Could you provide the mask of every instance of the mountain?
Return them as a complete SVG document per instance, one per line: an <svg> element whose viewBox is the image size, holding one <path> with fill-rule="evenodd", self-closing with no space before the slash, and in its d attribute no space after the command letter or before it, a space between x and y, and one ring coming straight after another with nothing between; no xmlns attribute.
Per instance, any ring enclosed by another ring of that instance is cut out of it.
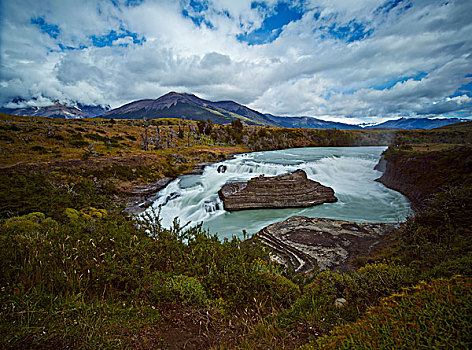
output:
<svg viewBox="0 0 472 350"><path fill-rule="evenodd" d="M211 102L214 107L220 108L225 110L247 118L251 120L260 122L261 124L273 126L279 126L279 124L273 120L273 119L266 115L242 105L239 104L233 101L221 101L217 102Z"/></svg>
<svg viewBox="0 0 472 350"><path fill-rule="evenodd" d="M109 105L104 106L98 105L84 105L78 102L77 107L79 109L90 117L97 117L105 113L111 109Z"/></svg>
<svg viewBox="0 0 472 350"><path fill-rule="evenodd" d="M359 126L341 123L325 121L309 117L280 117L269 114L264 114L232 101L221 101L215 102L202 99L192 94L171 92L155 100L148 99L132 102L121 107L112 110L101 116L105 118L126 119L147 118L149 119L167 117L179 118L195 120L204 120L209 119L218 124L228 123L235 119L239 119L247 124L296 128L331 129L331 128L346 129L360 129Z"/></svg>
<svg viewBox="0 0 472 350"><path fill-rule="evenodd" d="M468 121L466 119L454 118L435 119L431 118L401 118L396 120L389 120L385 122L379 124L366 127L366 129L378 129L382 128L397 129L431 129L440 127L456 123Z"/></svg>
<svg viewBox="0 0 472 350"><path fill-rule="evenodd" d="M95 117L100 115L109 110L109 106L104 107L102 106L91 106L79 104L76 106L69 106L58 103L55 103L54 105L43 107L8 108L0 108L0 112L9 114L25 116L36 116L56 118L75 119L80 118Z"/></svg>
<svg viewBox="0 0 472 350"><path fill-rule="evenodd" d="M342 129L361 129L361 127L357 125L354 125L337 122L327 121L322 120L311 117L282 117L276 116L269 114L265 115L279 125L284 127L295 128L325 129L335 129L333 128Z"/></svg>
<svg viewBox="0 0 472 350"><path fill-rule="evenodd" d="M205 120L209 119L216 123L221 124L228 123L235 119L239 119L247 124L278 126L263 114L232 101L224 101L214 102L202 99L192 94L171 92L162 96L155 100L149 99L135 101L118 108L109 111L102 115L103 118L128 119L139 119L144 118L151 119L168 117L171 118L180 118L194 120Z"/></svg>

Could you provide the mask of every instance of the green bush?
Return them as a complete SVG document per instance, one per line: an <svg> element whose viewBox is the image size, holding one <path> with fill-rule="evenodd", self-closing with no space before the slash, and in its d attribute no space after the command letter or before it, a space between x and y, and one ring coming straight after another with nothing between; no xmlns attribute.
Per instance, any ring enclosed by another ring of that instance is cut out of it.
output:
<svg viewBox="0 0 472 350"><path fill-rule="evenodd" d="M209 303L209 301L205 291L201 283L196 278L183 275L177 275L164 280L161 285L155 285L152 291L153 296L156 297L157 301L163 301L180 302L185 305L203 306Z"/></svg>
<svg viewBox="0 0 472 350"><path fill-rule="evenodd" d="M328 330L336 325L355 320L370 306L377 304L380 298L391 294L414 283L416 280L412 269L392 263L383 262L368 265L356 271L349 273L344 273L325 270L319 273L313 281L305 289L302 296L294 303L290 309L279 314L278 321L283 327L291 328L297 322L303 322L307 324L316 325L321 330ZM345 298L342 307L335 305L336 299Z"/></svg>
<svg viewBox="0 0 472 350"><path fill-rule="evenodd" d="M47 218L43 213L39 212L35 212L23 216L15 217L10 218L5 221L2 228L11 235L29 235L27 236L36 235L49 231L49 230L57 228L57 222L51 218Z"/></svg>
<svg viewBox="0 0 472 350"><path fill-rule="evenodd" d="M466 256L462 257L445 261L437 265L430 269L423 271L422 270L421 279L425 280L429 280L435 278L450 278L456 275L462 275L468 277L472 277L472 256L470 253Z"/></svg>
<svg viewBox="0 0 472 350"><path fill-rule="evenodd" d="M32 146L31 149L33 151L41 153L39 154L43 154L47 153L47 152L46 148L42 146L36 145L37 146Z"/></svg>
<svg viewBox="0 0 472 350"><path fill-rule="evenodd" d="M62 220L64 217L64 208L74 208L78 210L83 208L92 206L100 208L104 208L112 210L115 206L113 199L109 196L115 193L111 183L97 183L90 179L79 179L75 182L70 181L68 185L56 184L53 179L47 177L42 173L34 169L28 168L21 171L10 171L0 172L0 195L3 199L0 203L0 217L5 218L13 216L20 216L29 213L39 211L56 220Z"/></svg>
<svg viewBox="0 0 472 350"><path fill-rule="evenodd" d="M472 347L472 325L470 321L472 313L472 278L455 277L449 280L440 279L434 280L429 283L422 282L416 286L382 300L379 306L372 308L358 321L335 329L328 335L311 344L305 346L304 349L334 349L353 349L357 348L378 349L394 348L399 349L440 349L444 348L455 349L466 349Z"/></svg>
<svg viewBox="0 0 472 350"><path fill-rule="evenodd" d="M415 266L425 269L449 260L461 257L464 253L472 248L470 229L472 225L472 187L450 187L436 194L432 199L428 208L414 217L409 217L397 232L397 236L399 247L399 256L406 263L414 262Z"/></svg>

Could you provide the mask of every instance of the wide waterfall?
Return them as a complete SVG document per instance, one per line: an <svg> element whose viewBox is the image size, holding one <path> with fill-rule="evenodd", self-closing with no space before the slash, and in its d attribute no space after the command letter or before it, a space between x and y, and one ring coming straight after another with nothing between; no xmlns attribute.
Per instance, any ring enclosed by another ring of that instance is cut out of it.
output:
<svg viewBox="0 0 472 350"><path fill-rule="evenodd" d="M361 222L396 222L403 221L409 212L409 204L405 197L399 193L389 189L374 180L382 175L374 167L385 147L322 147L318 148L304 148L252 153L237 155L232 159L207 166L202 175L188 175L178 178L161 191L158 198L153 205L153 209L161 208L162 225L170 227L175 217L179 218L181 224L203 222L203 226L220 237L242 236L242 231L252 234L272 223L283 220L294 215L340 219ZM225 211L217 193L226 182L233 181L247 180L260 175L278 175L296 170L303 169L310 178L334 189L338 202L324 204L309 208L250 210L229 213Z"/></svg>

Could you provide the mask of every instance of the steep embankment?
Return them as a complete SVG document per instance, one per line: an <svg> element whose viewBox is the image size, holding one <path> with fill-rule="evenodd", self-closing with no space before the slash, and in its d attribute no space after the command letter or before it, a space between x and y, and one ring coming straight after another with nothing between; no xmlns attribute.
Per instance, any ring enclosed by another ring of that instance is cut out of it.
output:
<svg viewBox="0 0 472 350"><path fill-rule="evenodd" d="M377 167L383 174L378 180L386 186L402 193L410 200L413 211L417 213L424 210L430 197L435 193L443 189L448 186L467 185L472 185L472 148L468 146L464 146L446 150L424 152L402 151L392 147L385 152Z"/></svg>

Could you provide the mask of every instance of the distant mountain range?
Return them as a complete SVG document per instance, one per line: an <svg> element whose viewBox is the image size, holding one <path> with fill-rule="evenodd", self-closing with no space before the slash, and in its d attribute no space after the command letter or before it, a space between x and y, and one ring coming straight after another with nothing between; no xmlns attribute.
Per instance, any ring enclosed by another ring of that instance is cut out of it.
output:
<svg viewBox="0 0 472 350"><path fill-rule="evenodd" d="M56 103L50 106L41 107L9 108L0 108L0 112L16 115L29 116L35 116L57 118L73 119L93 117L97 117L110 110L110 106L93 106L78 104L75 106L69 106L58 103Z"/></svg>
<svg viewBox="0 0 472 350"><path fill-rule="evenodd" d="M395 120L391 120L375 125L366 126L327 121L307 116L297 117L286 117L264 114L233 101L221 101L215 102L202 99L192 94L171 92L156 99L146 99L132 102L111 110L109 106L89 106L78 104L74 106L68 106L58 103L45 107L33 107L12 109L8 108L0 108L0 112L17 115L63 118L77 118L96 117L120 119L134 119L179 118L197 121L209 119L215 123L225 124L237 119L249 125L256 125L297 128L327 129L431 129L465 121L466 119L453 118L443 119L421 118L402 118Z"/></svg>
<svg viewBox="0 0 472 350"><path fill-rule="evenodd" d="M380 129L384 128L393 129L431 129L441 127L452 124L468 121L467 119L453 118L435 118L437 119L429 118L402 118L395 120L389 120L385 122L379 124L366 127L368 129Z"/></svg>
<svg viewBox="0 0 472 350"><path fill-rule="evenodd" d="M269 118L275 122L280 126L294 128L299 128L322 129L330 129L334 128L341 129L360 129L362 128L358 125L347 124L338 122L326 121L319 119L311 117L303 116L305 117L286 117L274 116L270 114L266 114Z"/></svg>

